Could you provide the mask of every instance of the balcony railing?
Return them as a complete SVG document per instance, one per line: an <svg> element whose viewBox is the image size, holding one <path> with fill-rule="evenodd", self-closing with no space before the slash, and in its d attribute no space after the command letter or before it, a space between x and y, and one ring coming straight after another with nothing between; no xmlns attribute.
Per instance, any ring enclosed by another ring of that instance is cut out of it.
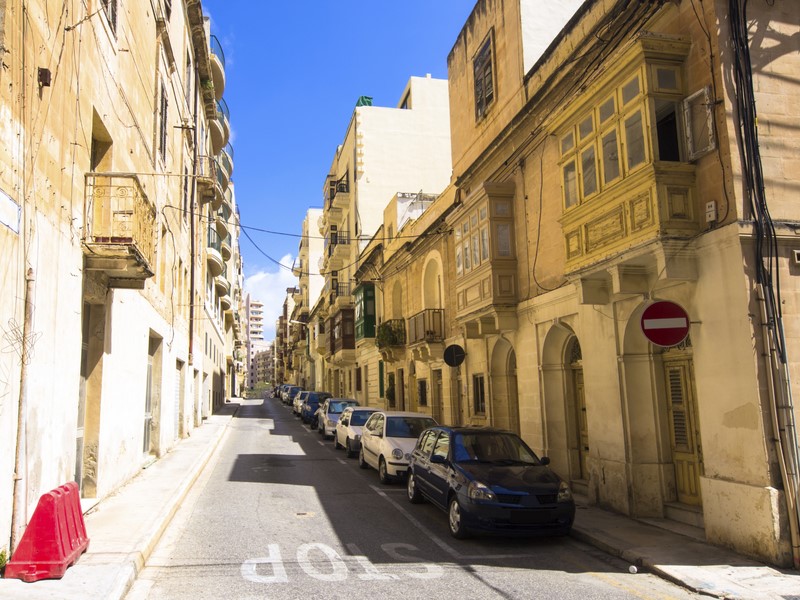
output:
<svg viewBox="0 0 800 600"><path fill-rule="evenodd" d="M325 208L330 208L336 205L342 204L342 202L338 203L335 202L338 195L346 204L346 200L350 196L346 196L349 192L349 186L348 175L347 173L337 180L330 178L329 181L326 200L324 204Z"/></svg>
<svg viewBox="0 0 800 600"><path fill-rule="evenodd" d="M93 267L107 272L110 280L143 280L153 276L156 210L145 193L137 175L122 173L86 173L84 216L86 226L83 240L87 250L87 261L93 263ZM119 259L123 261L121 267Z"/></svg>
<svg viewBox="0 0 800 600"><path fill-rule="evenodd" d="M443 309L426 309L414 315L408 319L408 343L412 344L420 342L442 342L444 338L443 333Z"/></svg>
<svg viewBox="0 0 800 600"><path fill-rule="evenodd" d="M403 319L392 319L384 322L378 325L376 333L376 344L379 349L397 346L404 346L406 340L405 323Z"/></svg>
<svg viewBox="0 0 800 600"><path fill-rule="evenodd" d="M341 230L339 231L335 231L325 236L324 245L328 256L332 256L337 249L337 246L347 245L351 244L348 230Z"/></svg>
<svg viewBox="0 0 800 600"><path fill-rule="evenodd" d="M213 85L216 99L219 100L222 98L225 86L225 57L220 42L216 36L212 35L210 37L211 69Z"/></svg>

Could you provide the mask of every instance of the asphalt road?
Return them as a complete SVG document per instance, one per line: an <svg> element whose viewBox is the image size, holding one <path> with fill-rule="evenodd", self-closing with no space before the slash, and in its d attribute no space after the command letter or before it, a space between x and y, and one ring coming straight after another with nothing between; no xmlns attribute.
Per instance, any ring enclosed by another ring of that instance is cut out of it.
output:
<svg viewBox="0 0 800 600"><path fill-rule="evenodd" d="M357 463L305 426L278 399L244 401L216 455L200 477L128 595L126 600L239 599L367 598L379 600L396 598L479 599L489 598L620 599L679 599L700 597L648 573L629 574L628 564L568 537L521 540L494 538L477 538L460 541L449 537L445 513L428 504L412 505L406 500L404 484L380 485L375 471L359 469Z"/></svg>

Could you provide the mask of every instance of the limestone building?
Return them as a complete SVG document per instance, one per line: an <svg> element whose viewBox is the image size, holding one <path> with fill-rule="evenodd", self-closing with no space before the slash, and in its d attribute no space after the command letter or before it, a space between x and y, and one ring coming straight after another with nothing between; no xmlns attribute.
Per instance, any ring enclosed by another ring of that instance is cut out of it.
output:
<svg viewBox="0 0 800 600"><path fill-rule="evenodd" d="M323 186L323 212L319 230L325 240L320 266L326 280L318 304L309 308L313 329L319 334L313 348L324 361L323 389L341 397L355 397L362 385L363 366L356 363L355 320L355 276L361 253L382 224L384 208L398 192L437 194L447 186L451 172L447 82L429 77L411 77L395 108L373 106L371 98L361 97L347 127L342 144L338 146ZM367 370L378 381L378 366L374 356Z"/></svg>
<svg viewBox="0 0 800 600"><path fill-rule="evenodd" d="M448 56L455 207L445 215L453 237L444 263L452 263L455 335L446 341L465 348L449 419L463 423L497 425L518 431L537 451L551 457L553 468L593 502L638 517L660 517L693 525L710 541L780 565L800 565L796 417L798 345L798 210L793 193L799 182L794 160L800 138L797 132L800 13L795 2L638 2L629 0L569 2L479 0ZM647 307L664 300L680 305L687 314L667 326L689 330L682 342L658 345L647 338Z"/></svg>
<svg viewBox="0 0 800 600"><path fill-rule="evenodd" d="M10 0L0 3L0 45L4 67L0 72L0 137L0 245L4 258L0 319L9 352L0 353L0 550L15 546L41 494L74 480L88 502L106 497L175 445L232 394L240 266L231 173L228 113L224 103L225 67L223 50L211 33L199 0L124 3L105 1Z"/></svg>

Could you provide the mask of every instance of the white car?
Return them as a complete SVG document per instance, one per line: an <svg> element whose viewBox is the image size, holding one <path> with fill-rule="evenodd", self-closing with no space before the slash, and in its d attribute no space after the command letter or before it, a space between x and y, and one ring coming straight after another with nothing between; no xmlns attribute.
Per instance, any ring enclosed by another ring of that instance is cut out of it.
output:
<svg viewBox="0 0 800 600"><path fill-rule="evenodd" d="M372 414L363 426L359 459L359 467L364 468L372 467L378 470L380 483L388 483L397 478L405 476L409 467L410 455L416 444L419 435L427 428L437 425L436 421L429 416L421 413L392 411L379 411Z"/></svg>
<svg viewBox="0 0 800 600"><path fill-rule="evenodd" d="M292 404L292 409L295 416L299 418L301 415L301 411L303 402L308 394L308 391L304 390L298 390L293 399Z"/></svg>
<svg viewBox="0 0 800 600"><path fill-rule="evenodd" d="M362 407L357 407L353 406L345 408L340 416L335 428L334 439L334 445L336 449L345 448L348 458L356 457L360 448L360 443L362 431L362 427L369 417L371 415L379 410L378 408Z"/></svg>
<svg viewBox="0 0 800 600"><path fill-rule="evenodd" d="M317 413L318 417L318 429L321 436L325 439L335 436L337 422L343 410L349 406L358 406L358 402L354 399L342 398L328 398L320 407Z"/></svg>

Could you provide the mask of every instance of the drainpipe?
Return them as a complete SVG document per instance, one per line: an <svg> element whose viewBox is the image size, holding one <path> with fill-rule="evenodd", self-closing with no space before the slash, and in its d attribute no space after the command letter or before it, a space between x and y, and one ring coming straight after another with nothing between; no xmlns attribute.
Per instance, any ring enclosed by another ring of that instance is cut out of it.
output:
<svg viewBox="0 0 800 600"><path fill-rule="evenodd" d="M10 552L12 556L22 535L23 530L27 524L27 478L25 477L27 466L27 382L28 378L27 367L28 361L26 344L30 336L31 326L33 315L33 299L34 274L33 269L29 268L26 275L25 304L22 341L20 350L21 362L16 445L15 454L15 465L13 489Z"/></svg>
<svg viewBox="0 0 800 600"><path fill-rule="evenodd" d="M757 299L761 310L762 334L764 341L764 357L773 430L773 442L784 488L784 495L787 509L793 565L795 569L800 569L800 532L798 526L800 519L800 509L797 496L798 488L796 433L793 426L791 392L785 370L785 365L777 354L775 347L771 342L772 337L768 318L763 284L757 286Z"/></svg>

